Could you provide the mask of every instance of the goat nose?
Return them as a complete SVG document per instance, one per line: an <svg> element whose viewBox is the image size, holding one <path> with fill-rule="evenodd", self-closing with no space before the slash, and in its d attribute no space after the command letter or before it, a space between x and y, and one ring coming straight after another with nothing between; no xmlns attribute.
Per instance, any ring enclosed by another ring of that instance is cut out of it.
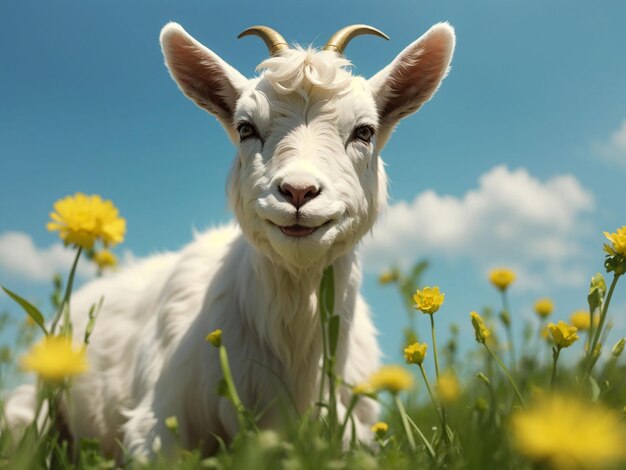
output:
<svg viewBox="0 0 626 470"><path fill-rule="evenodd" d="M298 209L307 202L320 194L320 188L312 184L306 185L297 185L284 182L279 187L280 193L284 195L292 205Z"/></svg>

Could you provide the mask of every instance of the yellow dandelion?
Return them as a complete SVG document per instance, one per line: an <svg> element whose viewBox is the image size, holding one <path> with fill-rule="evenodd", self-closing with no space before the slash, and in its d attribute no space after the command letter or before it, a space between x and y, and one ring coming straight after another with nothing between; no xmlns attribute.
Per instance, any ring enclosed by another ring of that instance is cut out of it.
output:
<svg viewBox="0 0 626 470"><path fill-rule="evenodd" d="M620 255L626 258L626 226L621 226L623 227L617 229L615 233L604 232L605 237L611 242L611 245L605 244L604 247L605 251L610 255Z"/></svg>
<svg viewBox="0 0 626 470"><path fill-rule="evenodd" d="M439 310L444 301L444 294L440 292L439 287L436 286L432 287L425 287L421 290L418 289L413 296L413 300L415 301L415 308L421 311L425 314L433 314Z"/></svg>
<svg viewBox="0 0 626 470"><path fill-rule="evenodd" d="M410 373L402 367L397 365L385 365L375 372L370 376L369 383L374 391L388 391L395 394L413 387L413 379Z"/></svg>
<svg viewBox="0 0 626 470"><path fill-rule="evenodd" d="M360 383L353 386L352 391L353 395L360 395L373 396L375 395L375 391L371 384L367 382L362 382L364 383Z"/></svg>
<svg viewBox="0 0 626 470"><path fill-rule="evenodd" d="M104 200L98 195L89 196L81 193L77 193L73 196L69 196L57 201L54 205L55 212L49 213L52 221L47 224L48 231L59 231L60 238L67 244L73 244L86 249L92 249L96 241L100 240L106 246L112 246L123 241L126 228L126 222L124 218L119 217L118 210L110 200Z"/></svg>
<svg viewBox="0 0 626 470"><path fill-rule="evenodd" d="M216 329L208 334L205 338L205 340L215 347L218 348L221 346L222 342L222 330L220 329Z"/></svg>
<svg viewBox="0 0 626 470"><path fill-rule="evenodd" d="M537 314L542 318L546 318L552 313L554 309L554 305L551 299L547 298L541 298L536 301L534 305L534 309Z"/></svg>
<svg viewBox="0 0 626 470"><path fill-rule="evenodd" d="M376 422L371 428L372 432L379 438L383 438L388 431L389 427L387 423L383 422Z"/></svg>
<svg viewBox="0 0 626 470"><path fill-rule="evenodd" d="M407 364L422 364L426 355L427 347L428 347L426 343L421 344L416 342L404 348L404 353Z"/></svg>
<svg viewBox="0 0 626 470"><path fill-rule="evenodd" d="M84 348L73 348L71 340L63 336L48 336L43 338L40 342L34 345L31 349L21 360L21 365L24 370L35 372L44 380L50 382L58 382L64 379L87 372L87 364Z"/></svg>
<svg viewBox="0 0 626 470"><path fill-rule="evenodd" d="M514 282L516 278L515 272L509 269L505 268L498 268L492 270L489 275L489 280L494 286L502 291L506 290L510 284Z"/></svg>
<svg viewBox="0 0 626 470"><path fill-rule="evenodd" d="M477 312L474 311L470 313L471 321L475 331L475 335L476 341L480 343L484 343L491 335L491 331L487 328L483 320Z"/></svg>
<svg viewBox="0 0 626 470"><path fill-rule="evenodd" d="M559 349L568 347L572 344L579 338L577 334L577 328L569 325L563 321L559 321L557 324L551 323L547 325L552 338L555 344Z"/></svg>
<svg viewBox="0 0 626 470"><path fill-rule="evenodd" d="M441 375L437 381L435 387L436 393L440 401L445 404L448 404L458 400L461 394L461 388L460 383L456 375L450 372L446 372Z"/></svg>
<svg viewBox="0 0 626 470"><path fill-rule="evenodd" d="M535 463L559 470L580 469L594 469L603 468L621 461L626 457L626 431L618 413L599 405L583 402L565 396L552 396L541 399L529 409L515 413L512 417L511 424L513 443L520 453Z"/></svg>
<svg viewBox="0 0 626 470"><path fill-rule="evenodd" d="M589 331L591 323L589 312L584 310L579 310L572 313L570 317L570 323L579 330L584 331ZM593 323L595 328L599 323L599 317L595 314Z"/></svg>
<svg viewBox="0 0 626 470"><path fill-rule="evenodd" d="M118 261L116 255L109 250L104 250L97 251L94 255L93 260L101 271L107 268L112 268L117 266Z"/></svg>

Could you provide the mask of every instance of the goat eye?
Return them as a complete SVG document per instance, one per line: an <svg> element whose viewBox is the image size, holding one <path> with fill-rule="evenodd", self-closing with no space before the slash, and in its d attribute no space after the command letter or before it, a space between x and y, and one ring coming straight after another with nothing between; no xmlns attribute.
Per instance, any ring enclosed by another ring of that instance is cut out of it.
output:
<svg viewBox="0 0 626 470"><path fill-rule="evenodd" d="M363 125L356 128L354 132L354 136L360 140L366 143L370 143L372 138L374 134L374 130L371 126L367 125Z"/></svg>
<svg viewBox="0 0 626 470"><path fill-rule="evenodd" d="M248 138L256 136L257 134L255 129L251 124L247 123L241 123L237 128L239 134L240 140L240 142L242 142Z"/></svg>

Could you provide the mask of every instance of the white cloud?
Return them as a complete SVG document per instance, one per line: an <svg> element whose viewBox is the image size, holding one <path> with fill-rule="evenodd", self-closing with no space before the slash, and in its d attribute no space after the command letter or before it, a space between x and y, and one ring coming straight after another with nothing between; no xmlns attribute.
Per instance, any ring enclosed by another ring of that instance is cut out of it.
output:
<svg viewBox="0 0 626 470"><path fill-rule="evenodd" d="M64 247L60 242L45 248L37 247L30 236L22 232L8 231L0 234L0 270L5 277L17 277L23 280L34 282L50 282L54 274L58 272L64 274L70 271L75 255L75 250ZM78 264L77 275L83 278L92 278L95 274L95 269L91 263L87 263L83 261Z"/></svg>
<svg viewBox="0 0 626 470"><path fill-rule="evenodd" d="M609 162L616 163L621 166L626 168L626 119L624 119L618 129L610 135L607 141L603 142L596 142L593 147L594 152Z"/></svg>
<svg viewBox="0 0 626 470"><path fill-rule="evenodd" d="M524 169L510 170L504 166L498 166L481 176L478 187L468 191L461 197L440 195L431 190L418 194L412 202L400 201L392 205L374 228L373 236L367 239L363 248L366 269L377 271L393 263L411 262L420 257L440 256L471 261L480 269L485 271L496 265L507 265L517 269L519 284L531 289L539 287L540 279L536 274L539 268L546 275L555 276L561 284L578 285L586 281L585 271L571 263L581 252L581 241L589 228L582 215L594 207L593 196L571 175L558 175L544 182L532 176Z"/></svg>

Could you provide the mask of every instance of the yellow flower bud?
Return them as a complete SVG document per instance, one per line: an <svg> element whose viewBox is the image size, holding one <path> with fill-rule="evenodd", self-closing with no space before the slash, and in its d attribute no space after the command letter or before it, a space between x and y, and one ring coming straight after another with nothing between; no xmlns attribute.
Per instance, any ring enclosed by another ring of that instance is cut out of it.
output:
<svg viewBox="0 0 626 470"><path fill-rule="evenodd" d="M427 345L426 343L421 344L416 342L408 346L404 349L404 353L407 364L422 364L426 355Z"/></svg>
<svg viewBox="0 0 626 470"><path fill-rule="evenodd" d="M600 295L603 299L606 292L606 283L601 273L597 273L591 278L589 293L590 293L594 290L599 290Z"/></svg>
<svg viewBox="0 0 626 470"><path fill-rule="evenodd" d="M590 316L589 312L582 310L571 313L570 320L571 324L577 328L582 331L588 331L590 328ZM595 328L599 323L599 317L595 314L593 322Z"/></svg>
<svg viewBox="0 0 626 470"><path fill-rule="evenodd" d="M551 299L547 298L543 298L538 300L537 300L534 306L535 312L542 318L546 318L552 313L554 309L554 305Z"/></svg>
<svg viewBox="0 0 626 470"><path fill-rule="evenodd" d="M489 275L489 279L492 284L497 288L502 291L506 290L510 284L514 282L516 278L516 274L512 270L505 268L498 268L491 271Z"/></svg>
<svg viewBox="0 0 626 470"><path fill-rule="evenodd" d="M206 336L205 340L215 347L218 348L221 346L222 342L222 330L220 329L216 329L210 333Z"/></svg>
<svg viewBox="0 0 626 470"><path fill-rule="evenodd" d="M389 428L388 424L384 422L377 422L371 427L372 433L376 434L377 438L382 439L385 435L387 432Z"/></svg>
<svg viewBox="0 0 626 470"><path fill-rule="evenodd" d="M476 341L480 343L485 343L486 339L491 335L491 331L487 328L479 314L473 310L470 314L472 324L474 328L475 332Z"/></svg>
<svg viewBox="0 0 626 470"><path fill-rule="evenodd" d="M175 432L178 430L179 424L176 416L173 415L165 419L165 425L167 429L173 432Z"/></svg>
<svg viewBox="0 0 626 470"><path fill-rule="evenodd" d="M485 384L490 385L491 385L490 379L484 374L485 373L480 372L475 376L480 380L483 381Z"/></svg>
<svg viewBox="0 0 626 470"><path fill-rule="evenodd" d="M93 260L100 270L103 270L107 268L112 268L117 266L118 262L117 258L114 253L109 250L104 249L96 252L93 257Z"/></svg>
<svg viewBox="0 0 626 470"><path fill-rule="evenodd" d="M569 325L563 321L559 321L557 325L553 323L548 324L548 328L555 344L559 349L568 347L575 342L578 338L577 332L577 328Z"/></svg>
<svg viewBox="0 0 626 470"><path fill-rule="evenodd" d="M617 358L621 355L624 349L626 341L626 338L622 338L613 346L612 351L612 355Z"/></svg>
<svg viewBox="0 0 626 470"><path fill-rule="evenodd" d="M385 271L380 274L380 275L378 280L381 285L385 285L394 282L398 279L397 273L393 271Z"/></svg>

